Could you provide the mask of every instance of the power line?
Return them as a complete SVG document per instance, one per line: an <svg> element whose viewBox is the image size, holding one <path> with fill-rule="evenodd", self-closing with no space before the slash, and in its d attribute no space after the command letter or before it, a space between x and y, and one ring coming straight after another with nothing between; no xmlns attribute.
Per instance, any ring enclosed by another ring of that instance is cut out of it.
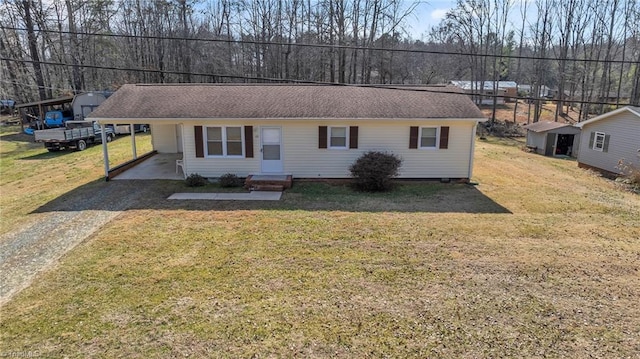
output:
<svg viewBox="0 0 640 359"><path fill-rule="evenodd" d="M26 84L28 83L14 81L0 80L1 83L12 84L13 84L17 85L21 87L34 88L34 89L41 88L60 91L61 92L73 92L73 90L72 89L59 87L45 86L41 87L35 84ZM82 92L88 92L85 90L79 90Z"/></svg>
<svg viewBox="0 0 640 359"><path fill-rule="evenodd" d="M255 81L260 82L294 83L301 84L352 87L363 87L396 90L462 95L477 96L488 98L500 98L518 100L541 101L549 101L556 102L561 101L556 99L536 98L529 97L479 93L475 92L471 93L462 92L454 90L448 90L443 86L437 90L424 87L415 87L399 84L353 84L308 80L284 79L249 76L204 73L164 70L119 67L111 66L85 65L76 65L62 62L42 61L37 62L33 60L17 59L4 57L0 57L0 61L7 61L27 63L39 63L45 65L88 68L106 70L133 72L140 72L155 73L177 75L187 75L209 77L215 80L217 78L224 78ZM622 104L608 102L588 101L563 99L562 102L591 105L607 105L618 106Z"/></svg>
<svg viewBox="0 0 640 359"><path fill-rule="evenodd" d="M637 61L615 60L583 59L571 58L573 59L563 59L535 56L504 55L467 53L463 52L416 49L404 49L380 47L369 47L348 45L324 44L313 44L294 42L284 42L228 39L208 39L184 37L175 37L148 35L113 34L63 31L65 30L34 29L33 31L37 32L72 35L108 37L132 39L165 40L208 42L232 44L266 45L281 46L285 47L289 46L331 49L343 49L361 51L382 51L408 53L414 53L440 55L461 56L471 56L487 58L535 60L546 61L554 61L559 60L571 62L592 63L627 64L637 64ZM14 27L6 27L2 26L3 29L18 31L28 31L24 28Z"/></svg>
<svg viewBox="0 0 640 359"><path fill-rule="evenodd" d="M374 87L393 89L399 89L413 91L418 91L440 93L460 94L460 92L452 91L439 91L420 88L404 88L392 85L358 84L352 84L310 80L285 79L264 77L235 75L212 73L205 73L169 70L147 69L124 67L109 66L89 65L76 65L64 62L42 61L38 61L22 59L17 59L5 57L0 57L0 60L25 63L38 63L46 65L72 67L77 66L77 67L95 69L132 72L139 72L154 73L172 75L184 75L208 77L214 79L223 78L256 81L265 82L288 83L339 86Z"/></svg>

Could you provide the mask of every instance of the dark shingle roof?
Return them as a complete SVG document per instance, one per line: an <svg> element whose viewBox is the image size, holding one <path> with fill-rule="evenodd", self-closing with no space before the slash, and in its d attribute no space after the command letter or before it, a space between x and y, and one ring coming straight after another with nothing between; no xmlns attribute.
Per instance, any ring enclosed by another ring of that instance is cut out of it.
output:
<svg viewBox="0 0 640 359"><path fill-rule="evenodd" d="M571 124L555 122L543 121L539 121L541 122L537 122L522 126L526 129L535 132L543 132L555 129L566 127L571 127L572 125Z"/></svg>
<svg viewBox="0 0 640 359"><path fill-rule="evenodd" d="M392 118L467 118L480 119L485 117L467 96L450 87L413 87L405 89L392 89L356 86L280 85L229 85L207 84L140 85L129 84L123 86L88 116L100 119L124 119L183 118L188 119L209 118L300 118L356 118L369 119ZM457 93L437 93L437 91L453 92Z"/></svg>

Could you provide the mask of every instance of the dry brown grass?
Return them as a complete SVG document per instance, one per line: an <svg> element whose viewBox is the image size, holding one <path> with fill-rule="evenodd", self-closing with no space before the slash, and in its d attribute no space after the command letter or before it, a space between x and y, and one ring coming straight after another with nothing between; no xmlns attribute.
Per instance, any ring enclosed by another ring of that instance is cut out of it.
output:
<svg viewBox="0 0 640 359"><path fill-rule="evenodd" d="M533 121L535 108L535 107L532 103L530 107L525 101L519 101L516 113L516 122L522 124L526 124ZM496 119L501 121L512 122L514 121L514 111L515 103L506 103L503 105L499 105L496 111ZM554 122L555 120L556 105L552 102L547 102L542 104L542 109L540 115L540 121L547 121ZM573 123L577 122L579 115L575 108L570 108L568 113L566 113L564 117L559 118L559 121ZM486 117L490 118L492 114L492 109L490 106L486 106L480 109Z"/></svg>
<svg viewBox="0 0 640 359"><path fill-rule="evenodd" d="M156 182L157 194L126 213L69 255L59 265L1 309L0 334L3 352L37 351L46 357L312 357L386 357L447 358L516 357L633 358L640 350L640 197L619 189L614 183L577 168L575 161L549 158L519 151L520 141L491 139L477 142L475 177L477 188L428 184L409 186L391 195L368 196L326 186L295 187L277 204L199 202L180 204L163 200L174 185ZM466 205L464 193L475 200Z"/></svg>

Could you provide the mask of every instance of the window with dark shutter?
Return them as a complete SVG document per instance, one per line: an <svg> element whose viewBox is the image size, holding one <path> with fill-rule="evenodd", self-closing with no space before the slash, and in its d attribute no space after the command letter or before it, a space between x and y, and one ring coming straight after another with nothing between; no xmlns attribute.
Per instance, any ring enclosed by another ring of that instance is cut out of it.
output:
<svg viewBox="0 0 640 359"><path fill-rule="evenodd" d="M449 135L449 127L447 126L442 126L440 129L440 141L439 148L442 149L448 149Z"/></svg>
<svg viewBox="0 0 640 359"><path fill-rule="evenodd" d="M327 126L319 126L318 144L318 148L322 149L326 149L327 147Z"/></svg>
<svg viewBox="0 0 640 359"><path fill-rule="evenodd" d="M195 137L194 135L196 157L199 158L203 158L204 156L204 148L203 131L203 127L201 126L194 126L194 131Z"/></svg>
<svg viewBox="0 0 640 359"><path fill-rule="evenodd" d="M252 158L254 157L253 146L253 126L246 126L244 127L245 147L245 157L248 158Z"/></svg>
<svg viewBox="0 0 640 359"><path fill-rule="evenodd" d="M358 126L351 126L349 129L349 148L353 149L357 149L358 147Z"/></svg>
<svg viewBox="0 0 640 359"><path fill-rule="evenodd" d="M606 135L605 133L601 132L592 132L592 138L590 138L590 147L594 150L602 152L606 152L608 151L608 147L610 135Z"/></svg>
<svg viewBox="0 0 640 359"><path fill-rule="evenodd" d="M415 126L411 126L410 129L410 135L409 148L412 149L417 149L418 147L419 127Z"/></svg>

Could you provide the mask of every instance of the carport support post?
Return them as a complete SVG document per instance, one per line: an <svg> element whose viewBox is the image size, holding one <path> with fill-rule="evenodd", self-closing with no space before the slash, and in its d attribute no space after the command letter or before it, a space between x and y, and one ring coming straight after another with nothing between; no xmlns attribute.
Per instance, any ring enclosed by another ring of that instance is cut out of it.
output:
<svg viewBox="0 0 640 359"><path fill-rule="evenodd" d="M471 138L470 148L471 148L469 159L468 176L468 181L471 181L473 170L473 163L475 148L475 143L477 131L478 122L475 122L473 126L473 130Z"/></svg>
<svg viewBox="0 0 640 359"><path fill-rule="evenodd" d="M133 159L136 160L137 158L137 154L135 136L135 128L134 124L130 124L131 143Z"/></svg>
<svg viewBox="0 0 640 359"><path fill-rule="evenodd" d="M108 182L109 178L109 161L108 152L107 141L106 130L105 125L101 123L100 125L101 131L101 138L103 150L103 157L105 173L105 177Z"/></svg>
<svg viewBox="0 0 640 359"><path fill-rule="evenodd" d="M44 116L42 104L38 104L38 108L39 116L38 120L36 122L36 127L40 130L44 129L45 120L45 116Z"/></svg>

